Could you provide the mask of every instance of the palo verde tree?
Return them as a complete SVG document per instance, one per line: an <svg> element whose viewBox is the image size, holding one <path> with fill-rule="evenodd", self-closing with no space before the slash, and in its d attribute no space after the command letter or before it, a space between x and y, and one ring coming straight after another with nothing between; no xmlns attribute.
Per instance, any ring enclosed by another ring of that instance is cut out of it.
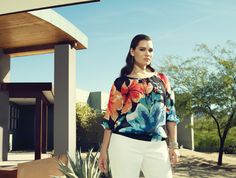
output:
<svg viewBox="0 0 236 178"><path fill-rule="evenodd" d="M186 107L186 111L190 111L193 113L203 113L210 118L214 120L217 128L217 134L219 137L219 145L218 165L222 165L222 161L225 141L228 133L231 128L236 126L236 44L227 40L225 47L217 46L213 48L209 48L206 44L197 45L196 49L199 55L191 58L179 64L174 64L173 60L177 61L175 57L168 57L168 66L160 67L163 72L167 73L174 83L175 92L182 97L179 102L182 100L182 107Z"/></svg>

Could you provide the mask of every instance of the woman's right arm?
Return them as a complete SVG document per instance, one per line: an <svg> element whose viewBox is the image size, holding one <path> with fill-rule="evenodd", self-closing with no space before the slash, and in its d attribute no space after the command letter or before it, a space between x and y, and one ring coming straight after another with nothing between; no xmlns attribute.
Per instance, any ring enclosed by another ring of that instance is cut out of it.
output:
<svg viewBox="0 0 236 178"><path fill-rule="evenodd" d="M108 104L103 120L101 125L102 125L104 129L104 133L103 137L102 146L100 152L99 163L99 167L100 171L105 172L109 171L108 170L107 166L108 154L108 150L110 139L112 132L113 128L114 130L115 121L118 117L118 112L116 111L121 109L123 103L122 99L122 95L120 91L117 90L116 85L115 86L116 81L115 81L111 88L110 93ZM119 81L116 83L120 83Z"/></svg>
<svg viewBox="0 0 236 178"><path fill-rule="evenodd" d="M98 159L99 168L101 172L106 172L108 171L107 164L108 155L107 155L111 135L111 132L112 134L111 130L106 129L105 128L103 137L102 146L100 152L99 161Z"/></svg>
<svg viewBox="0 0 236 178"><path fill-rule="evenodd" d="M112 131L111 133L111 130L105 129L104 132L103 139L102 143L101 152L107 152L108 148L111 135Z"/></svg>

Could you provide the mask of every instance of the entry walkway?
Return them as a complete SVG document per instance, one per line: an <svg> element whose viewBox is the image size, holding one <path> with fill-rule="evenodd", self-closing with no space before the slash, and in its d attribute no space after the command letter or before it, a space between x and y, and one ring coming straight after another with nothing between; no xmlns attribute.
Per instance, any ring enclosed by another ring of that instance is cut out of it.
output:
<svg viewBox="0 0 236 178"><path fill-rule="evenodd" d="M189 150L185 149L180 149L181 155L181 161L176 168L173 169L174 178L213 178L211 177L218 178L236 178L236 154L232 155L224 155L223 158L223 166L217 166L217 160L218 154L216 153L203 153ZM33 160L34 158L34 152L22 152L18 153L8 153L9 161L0 162L0 167L11 166L15 166L19 163L27 162ZM42 154L42 158L46 158L51 157L51 154L47 153L49 154Z"/></svg>
<svg viewBox="0 0 236 178"><path fill-rule="evenodd" d="M34 160L34 152L11 152L13 153L8 153L8 161L0 161L0 167L13 166L17 166L18 163L22 163L27 162ZM51 157L51 154L49 153L45 154L41 154L42 160L43 158L47 158Z"/></svg>

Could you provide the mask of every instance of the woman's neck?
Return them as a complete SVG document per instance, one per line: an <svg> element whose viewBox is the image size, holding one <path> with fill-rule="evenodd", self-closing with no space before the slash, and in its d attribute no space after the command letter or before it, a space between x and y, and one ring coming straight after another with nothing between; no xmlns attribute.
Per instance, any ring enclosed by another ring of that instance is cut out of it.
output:
<svg viewBox="0 0 236 178"><path fill-rule="evenodd" d="M128 76L135 77L139 78L139 77L143 78L151 76L155 73L153 72L151 72L146 66L142 67L138 66L139 65L134 65L134 67L132 71Z"/></svg>
<svg viewBox="0 0 236 178"><path fill-rule="evenodd" d="M148 72L150 71L147 71L147 67L146 66L142 66L134 65L134 67L132 73L135 74L146 74Z"/></svg>

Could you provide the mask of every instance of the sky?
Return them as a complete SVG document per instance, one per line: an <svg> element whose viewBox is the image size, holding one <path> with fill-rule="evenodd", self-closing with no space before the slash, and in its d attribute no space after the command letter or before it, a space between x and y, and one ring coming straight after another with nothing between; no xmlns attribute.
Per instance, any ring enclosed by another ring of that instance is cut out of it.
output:
<svg viewBox="0 0 236 178"><path fill-rule="evenodd" d="M88 49L81 50L77 51L77 72L76 76L77 80L77 88L89 91L100 91L109 92L113 81L119 76L120 70L125 64L125 58L129 50L130 43L133 37L138 34L146 34L151 37L154 45L154 55L152 63L155 66L159 64L165 65L162 60L167 56L172 55L181 57L183 60L194 55L194 49L197 44L205 43L211 47L218 45L224 45L227 40L236 41L236 0L168 0L102 0L99 2L52 8L58 13L72 23L84 33L88 38ZM37 55L26 57L20 57L12 58L11 63L11 82L54 82L54 54L45 54L43 55Z"/></svg>

